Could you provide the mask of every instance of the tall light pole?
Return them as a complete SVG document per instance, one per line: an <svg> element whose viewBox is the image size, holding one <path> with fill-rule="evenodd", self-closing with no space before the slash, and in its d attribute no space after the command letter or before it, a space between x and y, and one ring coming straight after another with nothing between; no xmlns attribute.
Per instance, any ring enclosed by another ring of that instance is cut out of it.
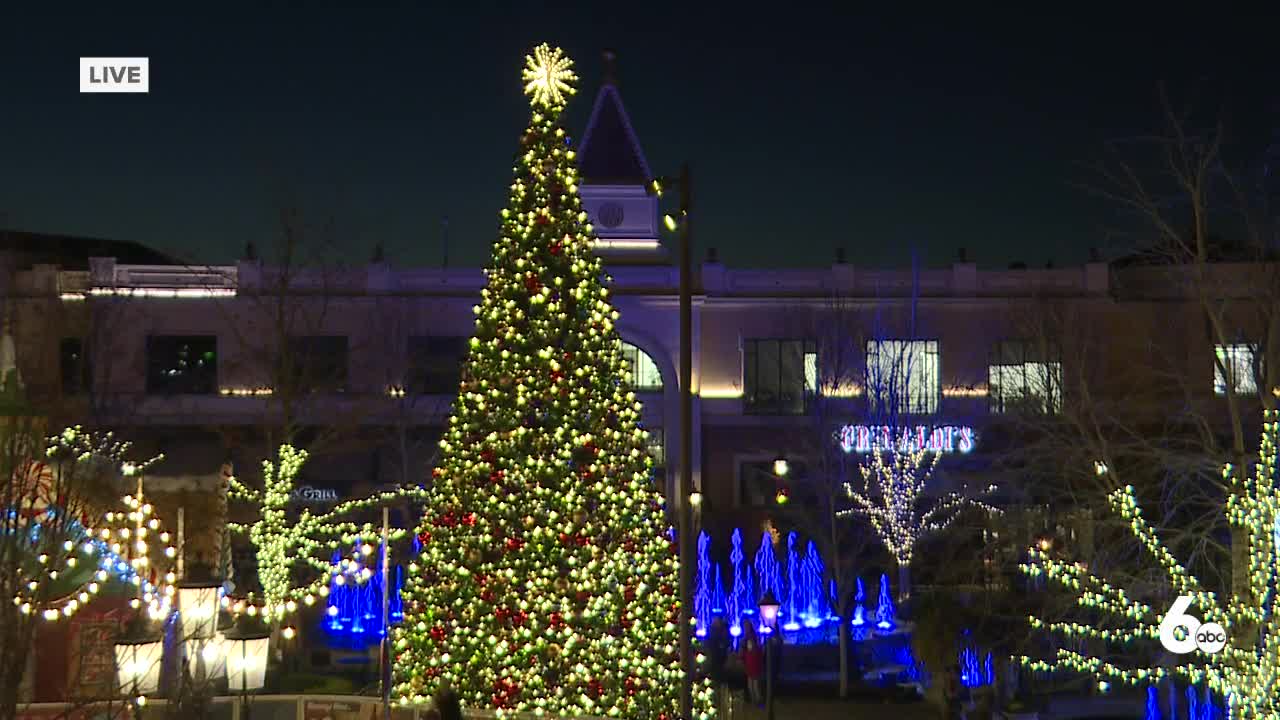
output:
<svg viewBox="0 0 1280 720"><path fill-rule="evenodd" d="M682 164L677 182L680 190L679 217L663 216L667 230L677 231L679 260L679 304L680 350L679 380L680 392L680 463L676 507L678 518L677 529L680 609L679 638L680 659L683 676L680 699L681 718L691 720L693 716L692 688L693 684L692 610L691 606L694 556L692 511L690 498L693 492L692 471L692 405L693 401L692 376L691 180L688 162ZM663 179L655 179L654 188L660 195Z"/></svg>

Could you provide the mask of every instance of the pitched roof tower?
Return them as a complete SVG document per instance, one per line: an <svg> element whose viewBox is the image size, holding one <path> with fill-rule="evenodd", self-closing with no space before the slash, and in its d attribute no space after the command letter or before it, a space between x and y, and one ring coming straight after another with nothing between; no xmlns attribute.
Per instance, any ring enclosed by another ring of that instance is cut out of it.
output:
<svg viewBox="0 0 1280 720"><path fill-rule="evenodd" d="M583 180L579 193L599 239L597 250L606 260L643 263L660 261L665 258L658 233L658 201L648 190L653 177L618 90L615 53L607 50L604 54L605 73L577 154Z"/></svg>

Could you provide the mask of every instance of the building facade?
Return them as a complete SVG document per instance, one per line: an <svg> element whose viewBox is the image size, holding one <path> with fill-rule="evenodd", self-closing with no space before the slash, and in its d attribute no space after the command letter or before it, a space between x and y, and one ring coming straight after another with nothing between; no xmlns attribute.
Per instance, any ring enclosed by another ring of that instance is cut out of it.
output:
<svg viewBox="0 0 1280 720"><path fill-rule="evenodd" d="M771 471L773 460L787 457L797 471L815 473L821 455L836 448L852 458L883 441L945 452L948 483L1016 483L992 456L1009 450L1013 416L1060 414L1081 386L1108 398L1134 397L1132 406L1156 419L1193 398L1211 414L1224 412L1228 393L1255 405L1265 383L1258 327L1242 312L1235 343L1214 343L1184 270L1092 262L1079 267L986 270L963 258L948 268L879 270L843 262L806 270L732 269L711 255L694 270L692 471L707 514L735 524L767 513L783 480ZM478 269L394 268L382 262L342 269L280 267L250 256L234 265L199 267L94 257L78 268L40 257L9 261L5 309L26 386L55 422L89 422L124 429L167 458L160 472L176 484L214 482L228 457L239 467L256 467L264 445L286 425L333 436L332 458L308 472L317 497L339 498L390 482L419 482L428 477L436 438L446 422L484 274ZM581 145L582 195L611 275L624 340L658 464L672 488L678 454L678 270L666 261L653 178L614 82L601 88ZM1215 282L1229 294L1256 267L1224 264L1213 268Z"/></svg>

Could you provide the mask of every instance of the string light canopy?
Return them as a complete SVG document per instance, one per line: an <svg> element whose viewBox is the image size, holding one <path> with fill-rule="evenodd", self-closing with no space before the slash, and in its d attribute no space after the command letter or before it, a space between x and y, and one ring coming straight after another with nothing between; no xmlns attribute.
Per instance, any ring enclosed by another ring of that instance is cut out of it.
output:
<svg viewBox="0 0 1280 720"><path fill-rule="evenodd" d="M1017 657L1026 668L1044 672L1062 670L1092 674L1102 681L1141 685L1174 678L1193 684L1203 684L1228 701L1232 717L1244 720L1271 720L1280 716L1280 489L1277 485L1277 439L1280 434L1280 417L1275 410L1264 410L1258 459L1251 475L1227 463L1222 470L1223 483L1230 488L1224 512L1229 524L1243 533L1248 549L1248 595L1221 598L1209 590L1170 553L1144 516L1131 484L1114 491L1108 497L1112 511L1128 524L1129 530L1145 554L1156 562L1165 586L1160 594L1165 597L1190 596L1194 611L1190 613L1203 623L1216 622L1224 628L1229 642L1215 655L1194 649L1175 664L1158 666L1127 666L1067 648L1059 648L1052 659ZM1103 641L1111 647L1156 643L1165 607L1152 607L1104 578L1091 574L1083 563L1074 563L1033 546L1020 570L1033 579L1046 578L1075 597L1075 605L1090 616L1106 616L1108 623L1048 622L1031 617L1030 626L1070 640L1089 639ZM1093 470L1100 476L1114 473L1106 463L1098 461Z"/></svg>

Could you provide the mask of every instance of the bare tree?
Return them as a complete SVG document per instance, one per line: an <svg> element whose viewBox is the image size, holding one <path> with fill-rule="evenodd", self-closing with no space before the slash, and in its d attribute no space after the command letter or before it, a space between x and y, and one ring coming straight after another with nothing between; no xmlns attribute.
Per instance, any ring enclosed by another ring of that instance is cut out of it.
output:
<svg viewBox="0 0 1280 720"><path fill-rule="evenodd" d="M1244 479L1257 458L1250 446L1262 411L1275 409L1277 343L1280 339L1280 266L1276 261L1278 218L1275 212L1274 153L1234 167L1228 159L1226 133L1220 124L1201 129L1190 114L1176 111L1164 100L1165 132L1111 144L1107 158L1093 166L1098 182L1085 188L1121 210L1125 251L1111 268L1111 303L1070 303L1042 297L1019 313L1026 335L1061 349L1061 406L1052 413L1019 413L1011 417L1016 432L1029 441L1006 459L1014 469L1038 482L1044 504L1086 508L1082 517L1046 522L1046 541L1032 552L1077 557L1079 569L1165 609L1174 599L1163 571L1121 540L1132 535L1131 521L1122 513L1105 513L1120 492L1153 510L1147 521L1172 556L1209 591L1244 601L1262 602L1250 585L1248 528L1228 524L1224 504L1243 502ZM1246 619L1232 634L1239 647L1251 647L1259 635ZM1127 648L1127 662L1145 665L1150 647ZM1091 535L1088 547L1064 535Z"/></svg>

